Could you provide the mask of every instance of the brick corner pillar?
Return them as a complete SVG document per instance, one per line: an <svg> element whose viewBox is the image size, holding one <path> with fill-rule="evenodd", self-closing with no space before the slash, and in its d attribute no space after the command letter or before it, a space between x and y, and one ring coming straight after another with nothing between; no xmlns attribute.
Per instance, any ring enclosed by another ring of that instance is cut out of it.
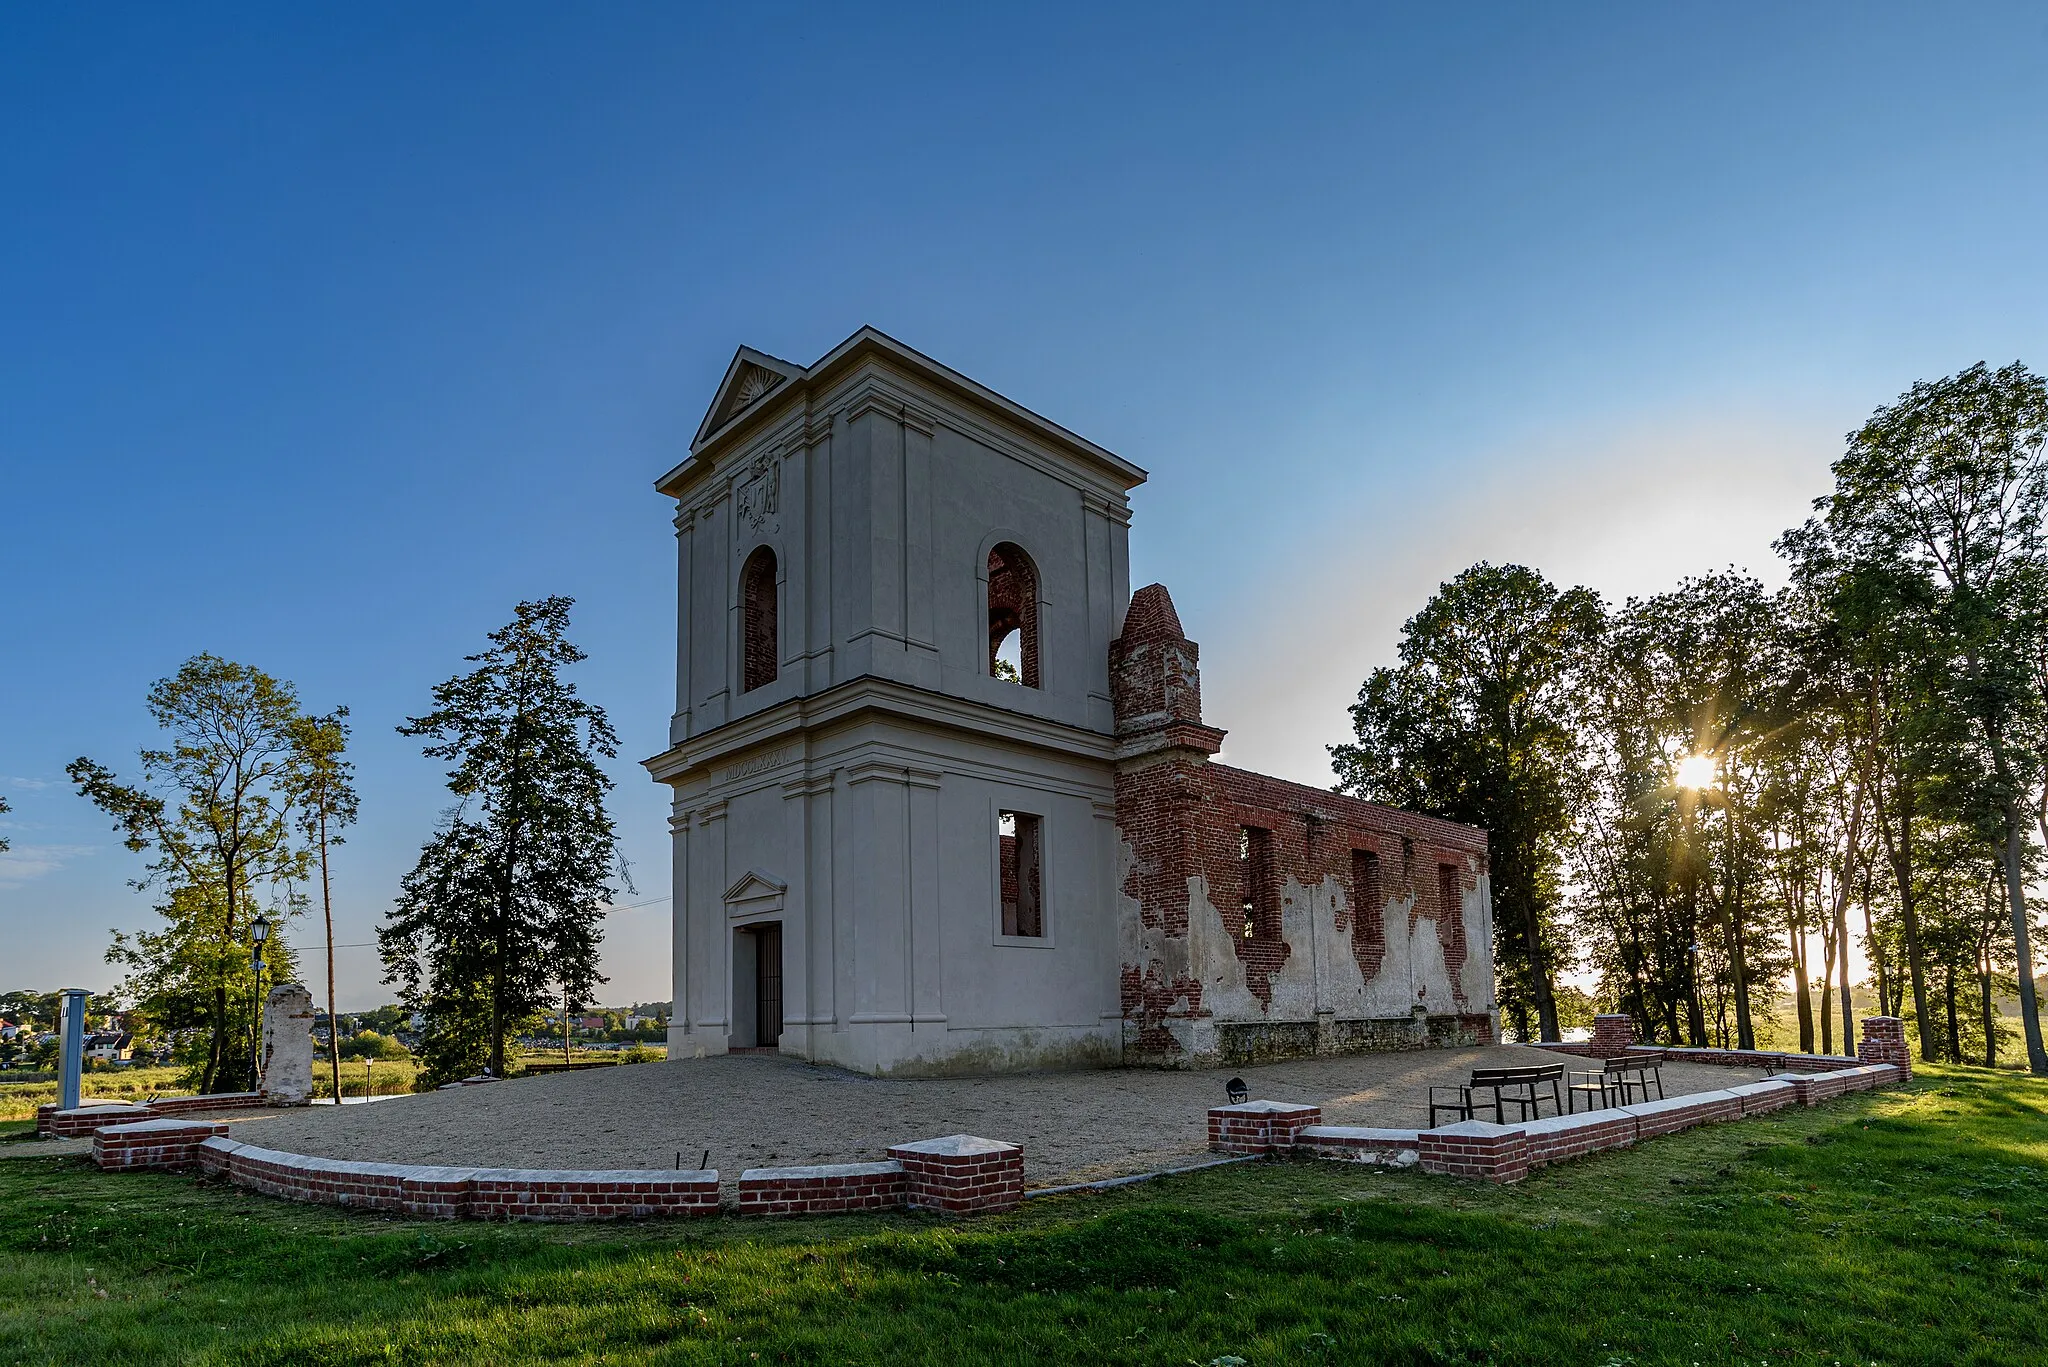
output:
<svg viewBox="0 0 2048 1367"><path fill-rule="evenodd" d="M1590 1056L1603 1059L1626 1057L1629 1048L1635 1043L1632 1018L1625 1014L1596 1014L1590 1042Z"/></svg>
<svg viewBox="0 0 2048 1367"><path fill-rule="evenodd" d="M1211 1108L1208 1112L1208 1147L1215 1152L1240 1155L1290 1151L1300 1130L1321 1123L1320 1107L1311 1105L1259 1100Z"/></svg>
<svg viewBox="0 0 2048 1367"><path fill-rule="evenodd" d="M892 1146L888 1155L903 1167L906 1205L951 1214L992 1213L1011 1209L1020 1204L1023 1192L1023 1154L1020 1146L963 1134Z"/></svg>
<svg viewBox="0 0 2048 1367"><path fill-rule="evenodd" d="M1419 1133L1416 1149L1418 1165L1428 1173L1481 1178L1498 1183L1522 1181L1529 1173L1528 1137L1521 1127L1467 1120Z"/></svg>
<svg viewBox="0 0 2048 1367"><path fill-rule="evenodd" d="M1867 1016L1862 1019L1862 1039L1858 1047L1858 1057L1864 1064L1889 1064L1899 1068L1901 1080L1910 1080L1912 1073L1911 1053L1907 1045L1903 1020L1897 1017L1881 1016Z"/></svg>

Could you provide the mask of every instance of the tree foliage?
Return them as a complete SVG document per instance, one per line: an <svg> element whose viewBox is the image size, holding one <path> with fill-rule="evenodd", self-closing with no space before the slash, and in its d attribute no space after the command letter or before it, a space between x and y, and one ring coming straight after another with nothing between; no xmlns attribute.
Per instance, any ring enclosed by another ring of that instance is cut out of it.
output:
<svg viewBox="0 0 2048 1367"><path fill-rule="evenodd" d="M307 854L292 837L297 696L291 686L254 668L202 653L150 688L146 705L169 744L140 751L140 782L124 783L108 768L82 756L66 767L79 792L113 818L129 850L150 856L143 875L132 886L158 889L163 928L130 935L116 930L107 957L126 971L119 993L160 1026L188 1041L179 1052L195 1086L208 1092L238 1087L250 1067L249 1028L258 1007L247 959L247 928L267 905L281 924L300 909L293 888L307 876ZM290 949L279 936L268 957L278 973L292 972Z"/></svg>
<svg viewBox="0 0 2048 1367"><path fill-rule="evenodd" d="M1373 671L1351 711L1356 740L1330 749L1342 789L1367 798L1485 827L1489 832L1501 1001L1527 1038L1529 1012L1536 1012L1541 1038L1559 1038L1554 985L1559 963L1553 934L1579 744L1574 685L1602 633L1600 600L1582 587L1559 593L1538 571L1480 563L1448 583L1403 627L1399 666Z"/></svg>
<svg viewBox="0 0 2048 1367"><path fill-rule="evenodd" d="M1644 1036L1685 1044L1780 1045L1776 1006L1789 991L1799 1048L1854 1052L1856 989L1849 961L1860 948L1877 1008L1912 1019L1925 1057L1996 1059L2007 1029L1999 1002L2016 999L2029 1066L2047 1073L2032 979L2034 912L2027 897L2048 840L2048 386L2018 364L1918 384L1850 435L1830 494L1778 544L1792 582L1775 594L1747 574L1720 571L1611 609L1580 589L1559 595L1534 570L1480 564L1449 582L1404 629L1398 666L1373 672L1352 711L1356 740L1331 752L1347 790L1488 827L1502 1008L1524 1038L1531 1009L1551 1035L1551 975L1575 961L1597 980L1599 1005L1633 1014Z"/></svg>
<svg viewBox="0 0 2048 1367"><path fill-rule="evenodd" d="M513 622L490 635L488 649L466 659L477 667L436 687L433 710L402 725L401 734L427 738L426 755L452 762L447 783L457 800L403 882L397 904L378 933L388 980L425 1019L421 1049L429 1084L487 1069L503 1077L507 1043L523 1020L562 996L587 997L601 980L596 957L616 838L603 801L611 784L594 758L616 756L616 738L602 709L581 698L562 672L585 657L567 638L570 598L554 597L518 605Z"/></svg>
<svg viewBox="0 0 2048 1367"><path fill-rule="evenodd" d="M346 706L323 716L301 716L292 721L291 732L297 759L290 784L300 828L319 878L325 945L329 1055L336 1097L340 1097L340 1041L331 1024L336 1015L336 981L330 862L331 847L345 843L341 832L358 818L358 800L353 787L353 766L345 757L349 733Z"/></svg>

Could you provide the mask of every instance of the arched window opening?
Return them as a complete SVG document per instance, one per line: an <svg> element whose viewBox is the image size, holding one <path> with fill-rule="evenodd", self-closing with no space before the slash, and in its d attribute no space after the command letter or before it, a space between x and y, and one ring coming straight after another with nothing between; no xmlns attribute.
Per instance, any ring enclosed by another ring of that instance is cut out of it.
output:
<svg viewBox="0 0 2048 1367"><path fill-rule="evenodd" d="M1005 541L991 550L988 563L988 671L991 676L1034 688L1040 687L1038 615L1038 581L1035 568L1021 548Z"/></svg>
<svg viewBox="0 0 2048 1367"><path fill-rule="evenodd" d="M743 669L742 692L751 691L775 680L778 674L779 640L777 625L777 560L771 548L762 545L750 555L742 570L741 591L743 626Z"/></svg>

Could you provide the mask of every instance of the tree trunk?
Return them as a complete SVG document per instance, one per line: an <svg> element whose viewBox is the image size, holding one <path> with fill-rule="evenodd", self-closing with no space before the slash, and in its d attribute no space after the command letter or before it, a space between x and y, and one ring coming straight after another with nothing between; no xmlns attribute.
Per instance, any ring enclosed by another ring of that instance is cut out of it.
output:
<svg viewBox="0 0 2048 1367"><path fill-rule="evenodd" d="M1993 977L1988 944L1983 947L1980 968L1980 1004L1985 1041L1984 1046L1985 1068L1996 1067L1996 1022L1993 1000Z"/></svg>
<svg viewBox="0 0 2048 1367"><path fill-rule="evenodd" d="M1842 1051L1845 1055L1854 1056L1853 1006L1849 966L1849 938L1846 916L1846 894L1837 898L1835 910L1836 934L1839 947L1838 969L1839 977Z"/></svg>
<svg viewBox="0 0 2048 1367"><path fill-rule="evenodd" d="M334 959L335 944L332 924L331 891L329 872L326 800L323 793L318 814L318 838L327 959L326 967L329 1028L329 1048L335 1102L338 1107L342 1096L339 1045L339 1024L336 1012L336 979Z"/></svg>
<svg viewBox="0 0 2048 1367"><path fill-rule="evenodd" d="M1933 1061L1936 1056L1927 997L1925 964L1919 931L1916 899L1912 876L1912 829L1914 788L1902 773L1899 784L1899 832L1896 845L1889 849L1897 883L1902 915L1902 925L1914 1006L1915 1028L1923 1061Z"/></svg>
<svg viewBox="0 0 2048 1367"><path fill-rule="evenodd" d="M1727 927L1727 947L1730 963L1738 1048L1747 1051L1756 1047L1749 997L1749 979L1743 930L1744 887L1742 877L1743 866L1738 809L1732 794L1729 798L1729 893L1723 917Z"/></svg>
<svg viewBox="0 0 2048 1367"><path fill-rule="evenodd" d="M1806 956L1807 950L1803 917L1796 915L1791 926L1790 941L1795 980L1795 1000L1799 1029L1800 1051L1809 1054L1815 1052L1815 1036L1813 1008Z"/></svg>
<svg viewBox="0 0 2048 1367"><path fill-rule="evenodd" d="M2008 798L2006 806L2007 827L2003 858L2008 905L2013 927L2020 1009L2030 1072L2037 1076L2048 1076L2048 1051L2044 1046L2035 989L2022 865L2024 832L2015 803Z"/></svg>
<svg viewBox="0 0 2048 1367"><path fill-rule="evenodd" d="M1533 897L1525 898L1525 916L1532 992L1537 1010L1540 1039L1555 1043L1561 1039L1553 987L1551 981L1546 949L1542 937L1540 910ZM1526 1039L1526 1027L1522 1037Z"/></svg>
<svg viewBox="0 0 2048 1367"><path fill-rule="evenodd" d="M1962 1062L1957 1006L1956 975L1953 963L1945 966L1945 987L1947 1042L1949 1058L1956 1062Z"/></svg>
<svg viewBox="0 0 2048 1367"><path fill-rule="evenodd" d="M1871 952L1871 960L1876 979L1877 1015L1888 1015L1891 985L1891 978L1888 968L1888 958L1874 929L1871 910L1871 867L1866 863L1862 881L1861 906L1866 942Z"/></svg>
<svg viewBox="0 0 2048 1367"><path fill-rule="evenodd" d="M1833 1013L1832 1009L1833 989L1832 964L1830 960L1825 966L1827 976L1823 979L1819 1012L1820 1036L1819 1053L1824 1054L1833 1054Z"/></svg>
<svg viewBox="0 0 2048 1367"><path fill-rule="evenodd" d="M1706 1047L1708 1043L1698 961L1698 942L1699 921L1698 888L1699 877L1696 863L1688 878L1684 955L1685 973L1684 996L1688 1042L1691 1047ZM1693 847L1696 835L1689 833L1687 843L1687 857L1690 862L1697 858Z"/></svg>

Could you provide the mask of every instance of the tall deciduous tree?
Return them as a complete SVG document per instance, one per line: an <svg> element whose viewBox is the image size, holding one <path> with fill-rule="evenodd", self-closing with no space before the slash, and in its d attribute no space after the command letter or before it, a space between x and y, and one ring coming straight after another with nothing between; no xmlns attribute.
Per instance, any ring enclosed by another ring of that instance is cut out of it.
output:
<svg viewBox="0 0 2048 1367"><path fill-rule="evenodd" d="M572 599L558 596L518 605L513 622L490 635L490 648L467 659L478 667L436 687L433 710L399 728L401 734L429 738L425 754L452 762L447 784L458 800L424 850L379 936L388 976L427 1017L428 1074L437 1080L482 1063L503 1077L507 1037L516 1025L564 992L587 997L601 980L596 957L616 835L603 801L611 783L594 758L616 756L616 738L603 710L580 697L563 672L585 656L566 638Z"/></svg>
<svg viewBox="0 0 2048 1367"><path fill-rule="evenodd" d="M2048 385L2017 363L1993 372L1981 364L1939 381L1921 382L1855 432L1834 468L1837 486L1803 536L1823 542L1847 565L1913 582L1932 661L1942 674L1947 704L1970 723L1969 753L1953 757L1959 775L1975 764L1981 775L1966 797L1998 843L2015 954L2020 1007L2030 1069L2048 1075L2033 979L2025 880L2033 794L2043 775L2042 700L2032 681L2048 576L2043 537L2048 491Z"/></svg>
<svg viewBox="0 0 2048 1367"><path fill-rule="evenodd" d="M1542 1039L1559 1039L1554 977L1567 947L1554 942L1563 849L1572 827L1569 797L1575 777L1574 673L1602 631L1603 611L1596 595L1579 587L1560 593L1537 570L1480 563L1446 584L1403 629L1398 667L1373 671L1351 711L1356 741L1330 748L1334 767L1345 791L1487 828L1503 1007L1520 1016L1520 1033L1527 1036L1527 1012L1533 1007Z"/></svg>
<svg viewBox="0 0 2048 1367"><path fill-rule="evenodd" d="M223 1090L246 1073L246 1025L258 1008L248 974L243 937L265 894L305 876L306 853L293 842L290 819L297 699L291 686L253 668L201 653L149 690L148 710L170 737L169 748L141 750L142 782L125 785L107 768L81 756L66 768L80 793L113 817L130 850L153 856L135 887L161 886L168 895L158 908L168 923L162 931L116 934L107 958L128 970L122 993L167 1028L204 1030L204 1057L188 1061L200 1091ZM291 972L290 948L278 937L269 958L283 974Z"/></svg>
<svg viewBox="0 0 2048 1367"><path fill-rule="evenodd" d="M291 730L296 752L292 784L300 825L317 863L325 934L329 1055L337 1104L341 1096L339 1023L336 1011L336 979L329 849L344 842L341 831L356 820L359 804L352 785L353 766L344 756L349 735L347 707L342 707L327 715L296 717Z"/></svg>

